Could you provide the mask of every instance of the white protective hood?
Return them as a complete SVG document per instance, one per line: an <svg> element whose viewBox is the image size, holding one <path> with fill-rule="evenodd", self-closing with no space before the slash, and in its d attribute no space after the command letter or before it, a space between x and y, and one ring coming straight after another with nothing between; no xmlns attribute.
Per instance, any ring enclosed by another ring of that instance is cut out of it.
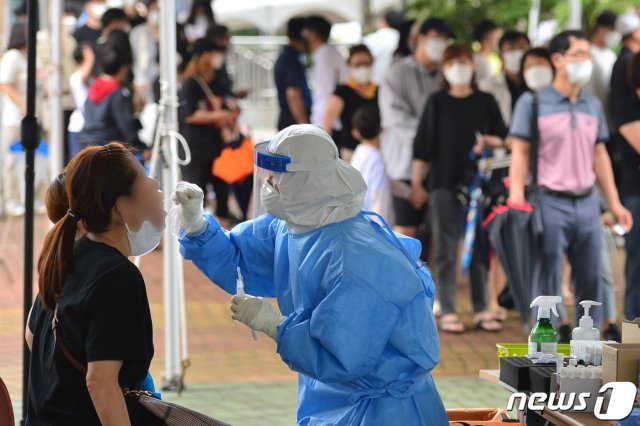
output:
<svg viewBox="0 0 640 426"><path fill-rule="evenodd" d="M364 180L357 170L339 158L338 150L334 142L328 134L318 126L307 124L290 126L276 134L266 147L269 152L290 157L292 162L300 164L311 164L335 161L335 168L320 171L275 173L274 179L279 191L285 214L284 218L291 233L303 233L327 224L339 222L357 215L363 207L367 188Z"/></svg>

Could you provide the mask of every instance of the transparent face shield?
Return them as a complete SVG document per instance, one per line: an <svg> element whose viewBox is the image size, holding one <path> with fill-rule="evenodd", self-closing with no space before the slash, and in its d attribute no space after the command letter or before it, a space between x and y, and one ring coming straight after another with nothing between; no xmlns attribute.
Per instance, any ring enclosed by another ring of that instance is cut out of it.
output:
<svg viewBox="0 0 640 426"><path fill-rule="evenodd" d="M271 153L266 148L270 141L266 141L256 145L254 150L255 154L254 183L253 190L253 232L256 237L262 239L267 239L272 238L275 234L275 229L272 222L266 215L270 215L280 219L284 219L284 211L280 198L279 189L277 183L277 178L280 173L287 173L287 167L291 162L291 158Z"/></svg>

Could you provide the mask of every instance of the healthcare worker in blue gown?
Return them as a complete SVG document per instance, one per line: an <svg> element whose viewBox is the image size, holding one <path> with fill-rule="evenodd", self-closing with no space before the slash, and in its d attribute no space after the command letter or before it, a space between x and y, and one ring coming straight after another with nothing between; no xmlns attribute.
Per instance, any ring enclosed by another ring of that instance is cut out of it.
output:
<svg viewBox="0 0 640 426"><path fill-rule="evenodd" d="M203 214L203 193L196 185L180 182L172 196L181 228L179 239L183 256L192 261L213 282L232 295L236 290L237 267L241 269L247 295L232 298L232 317L267 335L277 342L277 352L288 366L299 373L298 410L297 422L301 425L448 425L446 413L431 374L439 359L439 340L432 311L434 284L427 270L419 265L420 243L413 239L393 234L380 217L361 211L367 186L359 172L338 158L338 151L332 139L317 126L296 124L279 132L272 140L256 146L256 204L269 212L237 226L230 232L223 230L212 216ZM279 312L267 301L254 296L277 297Z"/></svg>

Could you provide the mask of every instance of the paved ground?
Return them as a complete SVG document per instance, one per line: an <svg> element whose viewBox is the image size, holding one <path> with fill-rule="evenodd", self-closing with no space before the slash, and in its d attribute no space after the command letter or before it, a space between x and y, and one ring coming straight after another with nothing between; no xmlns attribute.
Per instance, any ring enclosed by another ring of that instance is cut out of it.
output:
<svg viewBox="0 0 640 426"><path fill-rule="evenodd" d="M281 424L292 425L295 419L296 391L295 375L286 368L274 351L275 345L268 339L261 336L256 343L252 340L248 329L230 319L228 313L229 295L210 284L206 278L189 263L185 263L185 286L189 329L188 336L191 366L186 373L187 390L179 397L167 392L165 397L239 425ZM433 373L447 408L493 406L506 406L507 394L495 386L477 380L478 369L497 368L495 342L521 342L525 339L520 322L511 316L502 332L495 334L472 331L460 336L441 335L442 360ZM6 383L13 398L19 400L21 394L22 264L22 220L13 220L8 222L0 222L0 376ZM160 382L164 363L162 292L162 254L157 250L143 259L141 268L147 284L153 319L156 354L152 366L152 375ZM468 324L471 318L466 287L463 283L458 291L464 319ZM36 223L36 248L40 245L49 224L41 216ZM620 280L620 259L615 259L616 279Z"/></svg>

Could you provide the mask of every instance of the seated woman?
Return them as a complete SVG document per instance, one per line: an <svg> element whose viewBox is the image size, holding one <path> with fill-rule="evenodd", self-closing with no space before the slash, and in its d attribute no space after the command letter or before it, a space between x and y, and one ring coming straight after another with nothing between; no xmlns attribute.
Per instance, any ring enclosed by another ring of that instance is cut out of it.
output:
<svg viewBox="0 0 640 426"><path fill-rule="evenodd" d="M164 225L163 197L157 181L146 176L145 170L127 148L117 142L102 146L91 146L82 151L70 162L63 179L57 179L48 192L47 202L52 220L58 219L46 237L38 264L39 280L39 293L29 318L26 339L32 351L29 386L27 424L135 425L148 423L146 412L133 400L124 397L122 388L141 389L146 378L154 352L151 318L144 280L138 269L126 258L146 254L158 246ZM67 202L65 214L60 217L64 200L61 189L63 184ZM85 234L76 241L78 224ZM56 317L56 331L51 329ZM78 361L74 366L70 357Z"/></svg>

